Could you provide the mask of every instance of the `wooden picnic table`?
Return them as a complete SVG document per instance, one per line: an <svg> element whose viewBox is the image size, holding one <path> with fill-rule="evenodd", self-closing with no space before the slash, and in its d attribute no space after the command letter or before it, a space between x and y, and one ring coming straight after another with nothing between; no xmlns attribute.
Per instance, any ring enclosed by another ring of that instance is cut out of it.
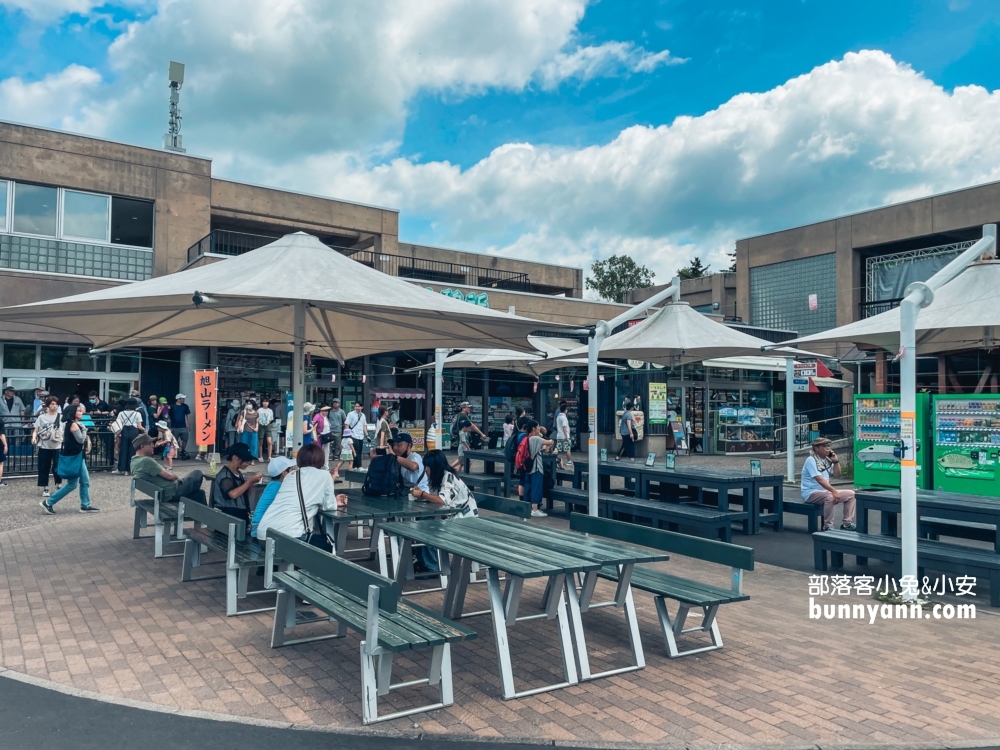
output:
<svg viewBox="0 0 1000 750"><path fill-rule="evenodd" d="M408 494L397 497L367 497L358 489L348 489L337 492L348 496L348 506L334 511L320 511L320 517L325 532L334 544L334 553L340 557L349 552L364 552L363 548L347 549L347 539L350 526L356 523L371 522L372 526L369 546L367 550L368 559L377 558L382 575L390 576L390 568L383 543L384 537L381 527L382 523L389 520L412 520L448 517L456 513L455 509L415 499ZM397 550L393 547L392 551L394 556Z"/></svg>
<svg viewBox="0 0 1000 750"><path fill-rule="evenodd" d="M401 582L405 579L410 546L414 541L438 548L448 580L442 611L449 620L483 614L492 615L503 697L508 700L577 684L581 680L640 669L645 665L630 585L632 569L636 562L667 560L666 555L637 546L508 519L490 517L446 521L394 522L383 524L383 531L403 539L396 579ZM581 614L594 606L590 601L599 570L614 567L621 577L614 604L624 610L635 664L599 674L591 674ZM507 629L520 621L542 619L557 620L565 678L563 682L521 691L515 691ZM490 607L487 611L472 613L463 611L473 563L486 567ZM524 579L548 578L543 613L518 617L518 611ZM584 585L578 594L575 576L584 575ZM506 574L506 589L501 588L500 573Z"/></svg>
<svg viewBox="0 0 1000 750"><path fill-rule="evenodd" d="M994 551L1000 555L1000 499L965 494L917 489L917 508L919 517L994 525L997 530L994 536ZM881 535L896 536L896 517L901 511L901 495L899 491L889 490L856 490L858 532L868 534L868 510L875 510L881 513Z"/></svg>
<svg viewBox="0 0 1000 750"><path fill-rule="evenodd" d="M470 473L470 462L475 460L484 462L484 473L488 474L499 473L495 471L498 464L503 466L503 478L502 491L504 496L510 496L514 487L514 478L516 474L512 462L507 461L504 451L496 449L467 450L464 455L463 470L466 474ZM553 454L543 454L543 460L545 471L551 475L554 484L557 460L557 456Z"/></svg>

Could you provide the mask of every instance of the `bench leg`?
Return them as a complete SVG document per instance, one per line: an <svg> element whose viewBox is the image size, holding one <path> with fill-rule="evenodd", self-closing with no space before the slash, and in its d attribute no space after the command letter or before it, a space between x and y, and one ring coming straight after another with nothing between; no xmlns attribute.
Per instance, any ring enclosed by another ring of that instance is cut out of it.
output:
<svg viewBox="0 0 1000 750"><path fill-rule="evenodd" d="M990 584L990 595L991 607L1000 607L1000 571L996 570L991 571L989 576Z"/></svg>
<svg viewBox="0 0 1000 750"><path fill-rule="evenodd" d="M815 513L810 513L808 516L808 530L810 534L815 533L819 530L819 515Z"/></svg>
<svg viewBox="0 0 1000 750"><path fill-rule="evenodd" d="M446 706L453 705L454 701L450 647L450 643L446 643L441 646L434 647L431 659L429 678L429 685L441 684L441 705Z"/></svg>
<svg viewBox="0 0 1000 750"><path fill-rule="evenodd" d="M387 696L390 690L393 661L393 655L391 652L379 655L378 658L376 678L378 696Z"/></svg>
<svg viewBox="0 0 1000 750"><path fill-rule="evenodd" d="M830 564L831 568L837 570L842 569L844 564L843 559L843 554L844 553L832 550L830 552Z"/></svg>
<svg viewBox="0 0 1000 750"><path fill-rule="evenodd" d="M231 569L227 568L226 575L226 610L227 616L232 616L237 613L238 585L239 571L235 569Z"/></svg>
<svg viewBox="0 0 1000 750"><path fill-rule="evenodd" d="M362 698L363 723L367 725L378 721L377 710L377 700L378 690L374 657L366 653L367 645L363 640L360 647L361 663Z"/></svg>
<svg viewBox="0 0 1000 750"><path fill-rule="evenodd" d="M826 550L817 543L814 542L814 566L816 570L825 571L828 569L827 560L827 555Z"/></svg>
<svg viewBox="0 0 1000 750"><path fill-rule="evenodd" d="M140 530L146 527L146 512L142 507L135 507L133 537L133 539L137 539L141 538Z"/></svg>
<svg viewBox="0 0 1000 750"><path fill-rule="evenodd" d="M246 598L247 596L249 573L249 568L242 568L238 571L238 575L237 598Z"/></svg>
<svg viewBox="0 0 1000 750"><path fill-rule="evenodd" d="M668 655L671 659L719 649L723 648L723 643L716 619L718 605L703 608L703 619L701 625L685 629L684 627L690 607L689 605L681 604L675 619L671 621L664 596L654 599L667 647ZM713 645L684 651L680 651L677 646L677 637L690 632L708 632Z"/></svg>
<svg viewBox="0 0 1000 750"><path fill-rule="evenodd" d="M192 579L192 568L200 566L201 545L189 538L185 540L182 567L182 582L190 582Z"/></svg>
<svg viewBox="0 0 1000 750"><path fill-rule="evenodd" d="M728 523L720 528L720 536L722 542L732 543L732 525Z"/></svg>
<svg viewBox="0 0 1000 750"><path fill-rule="evenodd" d="M284 645L284 632L287 622L287 613L289 600L294 601L294 597L283 589L278 589L277 594L274 620L272 633L271 648L277 648ZM294 625L294 605L292 608Z"/></svg>

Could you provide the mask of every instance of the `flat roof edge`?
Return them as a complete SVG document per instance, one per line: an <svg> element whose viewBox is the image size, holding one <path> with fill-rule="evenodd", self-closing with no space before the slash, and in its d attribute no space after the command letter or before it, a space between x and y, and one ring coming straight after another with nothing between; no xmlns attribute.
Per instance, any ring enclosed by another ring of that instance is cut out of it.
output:
<svg viewBox="0 0 1000 750"><path fill-rule="evenodd" d="M214 181L225 182L237 185L266 190L272 190L293 195L314 198L322 200L346 204L376 210L386 211L398 214L401 209L358 202L330 196L298 191L288 188L266 185L241 181L223 177L217 177L213 175L211 179Z"/></svg>

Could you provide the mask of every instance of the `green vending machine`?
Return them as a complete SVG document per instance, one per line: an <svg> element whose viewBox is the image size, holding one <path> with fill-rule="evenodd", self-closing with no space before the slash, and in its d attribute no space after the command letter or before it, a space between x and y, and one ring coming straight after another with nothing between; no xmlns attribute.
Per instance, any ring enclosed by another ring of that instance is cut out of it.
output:
<svg viewBox="0 0 1000 750"><path fill-rule="evenodd" d="M854 398L855 416L854 449L854 483L859 488L900 488L900 458L898 449L900 442L900 400L898 394L858 394ZM930 405L930 394L917 392L916 404L917 488L930 489L932 480L930 440L928 433Z"/></svg>
<svg viewBox="0 0 1000 750"><path fill-rule="evenodd" d="M986 496L1000 496L1000 396L994 395L939 395L934 398L934 489L953 492Z"/></svg>

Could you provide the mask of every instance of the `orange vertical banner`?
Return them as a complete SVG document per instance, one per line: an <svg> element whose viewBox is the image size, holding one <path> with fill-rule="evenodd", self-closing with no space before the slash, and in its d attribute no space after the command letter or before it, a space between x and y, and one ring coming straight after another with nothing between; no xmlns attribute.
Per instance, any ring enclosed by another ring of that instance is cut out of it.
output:
<svg viewBox="0 0 1000 750"><path fill-rule="evenodd" d="M217 370L195 370L194 375L196 390L194 402L195 429L196 445L201 446L214 446L216 442L217 422Z"/></svg>

